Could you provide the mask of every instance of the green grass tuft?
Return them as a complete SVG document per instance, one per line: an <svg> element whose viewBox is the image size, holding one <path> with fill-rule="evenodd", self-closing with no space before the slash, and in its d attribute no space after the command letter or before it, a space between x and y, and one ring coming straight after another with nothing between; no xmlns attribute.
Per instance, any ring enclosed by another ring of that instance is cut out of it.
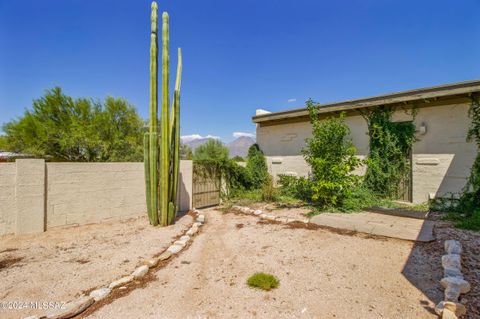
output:
<svg viewBox="0 0 480 319"><path fill-rule="evenodd" d="M257 272L248 278L247 283L250 287L259 288L263 290L269 291L270 290L278 287L279 285L279 280L274 276L273 275L261 272Z"/></svg>

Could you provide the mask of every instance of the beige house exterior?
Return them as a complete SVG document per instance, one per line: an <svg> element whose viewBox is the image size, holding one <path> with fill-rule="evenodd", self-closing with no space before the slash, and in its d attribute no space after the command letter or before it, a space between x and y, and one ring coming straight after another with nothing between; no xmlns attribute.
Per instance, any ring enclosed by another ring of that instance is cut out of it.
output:
<svg viewBox="0 0 480 319"><path fill-rule="evenodd" d="M467 131L471 121L468 116L472 96L480 93L480 80L475 80L407 91L322 105L320 116L325 117L337 115L341 112L346 112L346 121L351 130L351 137L357 149L358 156L363 157L368 156L369 142L367 123L360 113L361 109L369 109L384 105L393 105L398 106L393 116L394 121L413 121L417 129L417 141L412 148L412 166L410 190L410 200L415 203L422 203L432 198L460 192L465 185L478 150L475 144L466 141ZM287 111L271 113L260 109L252 119L257 126L257 142L266 155L270 172L275 178L280 174L307 176L309 169L300 152L305 145L305 139L311 136L311 126L306 107ZM415 118L411 115L413 107L417 112ZM363 174L366 168L362 168L356 173Z"/></svg>

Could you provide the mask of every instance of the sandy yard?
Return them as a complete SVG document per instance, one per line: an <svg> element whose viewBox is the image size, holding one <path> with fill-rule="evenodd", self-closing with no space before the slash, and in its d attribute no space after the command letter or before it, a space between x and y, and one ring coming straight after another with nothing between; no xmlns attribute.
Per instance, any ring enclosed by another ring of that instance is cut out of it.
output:
<svg viewBox="0 0 480 319"><path fill-rule="evenodd" d="M89 314L88 318L118 318L119 313L125 318L360 318L436 318L433 309L435 303L441 300L443 293L438 283L442 273L439 258L441 252L432 255L427 246L394 239L375 239L362 236L346 236L323 230L294 229L281 225L259 223L256 217L222 213L211 209L207 214L207 223L189 249L154 274L155 279L143 288L132 291L129 295L116 300ZM256 271L270 272L280 279L280 287L269 292L252 289L245 284L247 278Z"/></svg>
<svg viewBox="0 0 480 319"><path fill-rule="evenodd" d="M43 301L64 302L71 300L82 292L104 285L124 275L130 274L143 258L151 257L167 248L176 236L187 229L193 222L193 218L187 215L179 219L175 225L164 228L150 226L146 216L120 221L51 230L41 234L17 237L5 236L0 238L0 271L1 281L0 298L1 302L26 301L45 302ZM27 315L44 313L40 310L8 310L0 309L0 318L22 318Z"/></svg>
<svg viewBox="0 0 480 319"><path fill-rule="evenodd" d="M469 319L479 318L480 292L479 284L480 248L480 234L452 228L449 223L438 221L435 231L438 240L428 243L421 243L325 230L299 228L262 221L255 217L206 209L207 222L188 248L163 266L152 271L147 280L136 288L111 297L76 317L81 318L339 318L436 318L433 308L444 297L439 281L442 277L441 258L444 240L453 238L461 241L464 247L464 271L466 279L472 284L472 291L461 298L467 306ZM137 219L49 231L41 235L18 237L3 237L0 246L0 260L2 280L1 300L65 301L131 272L143 257L150 257L164 250L175 237L192 223L191 216L184 216L176 225L165 228L149 227L145 216ZM269 292L249 288L246 284L247 277L258 271L272 273L280 279L280 287ZM280 216L301 217L309 211L303 208L286 208L268 212ZM0 318L21 318L36 311L2 311Z"/></svg>

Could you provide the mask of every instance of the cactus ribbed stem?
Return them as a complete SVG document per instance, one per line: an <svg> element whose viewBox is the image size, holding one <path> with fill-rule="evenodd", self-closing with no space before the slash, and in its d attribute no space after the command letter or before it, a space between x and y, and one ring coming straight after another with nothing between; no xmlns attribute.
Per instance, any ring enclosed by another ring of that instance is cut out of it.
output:
<svg viewBox="0 0 480 319"><path fill-rule="evenodd" d="M146 174L149 175L145 182L149 184L146 188L148 204L147 205L147 209L150 223L155 226L158 225L158 203L157 199L158 187L158 176L157 143L157 131L158 87L158 41L157 37L158 23L158 7L156 3L152 1L151 10L151 32L150 55L150 124L148 140L148 151L146 147L144 152L148 152L148 164L145 163ZM148 166L148 173L147 170L147 164Z"/></svg>
<svg viewBox="0 0 480 319"><path fill-rule="evenodd" d="M156 226L159 222L163 226L170 224L174 221L176 213L176 201L178 185L179 159L180 129L180 84L182 64L181 50L179 49L177 76L171 113L169 118L170 105L169 92L169 16L165 11L162 15L162 79L160 133L157 132L158 126L157 118L158 110L158 42L157 34L158 24L158 9L157 4L152 2L151 24L150 71L150 128L144 139L144 157L147 207L150 223Z"/></svg>
<svg viewBox="0 0 480 319"><path fill-rule="evenodd" d="M168 196L169 192L170 166L170 156L169 133L168 129L169 123L168 115L169 107L169 25L168 27L169 20L168 13L164 12L162 15L162 90L161 123L161 135L162 137L160 145L160 208L160 223L164 226L168 224L168 204L169 200Z"/></svg>

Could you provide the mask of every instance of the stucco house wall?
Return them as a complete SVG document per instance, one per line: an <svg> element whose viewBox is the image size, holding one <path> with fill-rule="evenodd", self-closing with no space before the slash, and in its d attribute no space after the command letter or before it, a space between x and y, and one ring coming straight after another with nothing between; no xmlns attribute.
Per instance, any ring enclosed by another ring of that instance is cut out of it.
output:
<svg viewBox="0 0 480 319"><path fill-rule="evenodd" d="M413 202L418 203L424 202L433 196L440 197L452 192L459 192L464 187L477 152L476 144L465 142L470 120L467 113L471 103L465 102L445 105L418 108L414 121L417 129L423 124L426 128L426 134L417 133L418 141L413 145L412 176ZM270 173L275 177L279 174L291 174L301 176L308 176L309 168L301 154L301 150L306 146L305 139L311 136L312 128L309 120L305 119L297 122L271 124L257 124L257 142L266 155ZM357 154L363 158L368 155L369 141L367 123L361 115L351 114L346 117L346 122L351 130L351 137L357 149ZM393 116L393 121L412 121L412 116L403 110L397 110ZM356 171L357 174L362 174L366 171L364 167Z"/></svg>

